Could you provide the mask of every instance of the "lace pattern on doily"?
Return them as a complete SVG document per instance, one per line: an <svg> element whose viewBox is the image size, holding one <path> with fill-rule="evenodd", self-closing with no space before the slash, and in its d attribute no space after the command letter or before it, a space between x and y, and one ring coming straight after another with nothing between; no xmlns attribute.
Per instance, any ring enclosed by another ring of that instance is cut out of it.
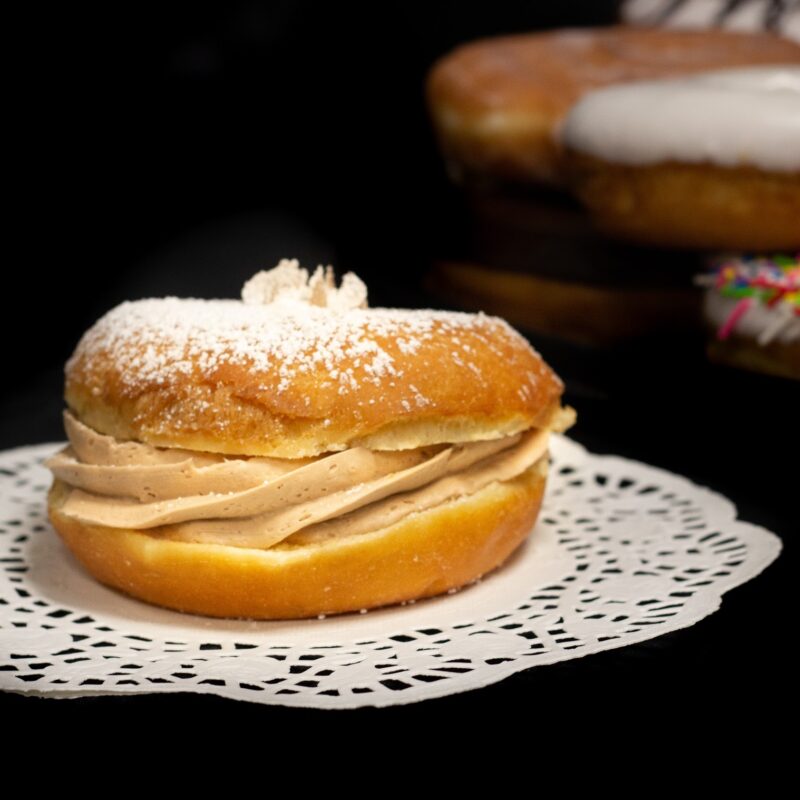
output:
<svg viewBox="0 0 800 800"><path fill-rule="evenodd" d="M533 666L566 660L640 641L688 626L717 610L724 592L754 577L779 555L780 540L762 528L737 520L734 506L727 499L671 473L616 457L591 455L566 437L555 437L547 496L535 532L502 569L458 593L394 608L318 620L269 622L206 619L157 609L103 587L82 572L46 521L45 496L51 478L40 462L55 449L51 444L0 452L0 689L60 696L188 691L282 705L334 708L407 703L481 687Z"/></svg>

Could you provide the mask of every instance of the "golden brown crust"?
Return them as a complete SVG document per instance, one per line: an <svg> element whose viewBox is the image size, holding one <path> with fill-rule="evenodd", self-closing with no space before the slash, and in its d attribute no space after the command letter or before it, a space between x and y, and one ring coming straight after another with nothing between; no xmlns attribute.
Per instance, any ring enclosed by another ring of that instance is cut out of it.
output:
<svg viewBox="0 0 800 800"><path fill-rule="evenodd" d="M715 165L666 163L649 166L620 165L580 154L570 154L569 172L576 192L592 215L597 226L610 235L641 243L666 246L740 250L791 250L800 246L800 173L770 173L750 167L720 167Z"/></svg>
<svg viewBox="0 0 800 800"><path fill-rule="evenodd" d="M432 323L414 353L405 348L399 336L369 334L369 344L380 348L392 361L394 373L376 383L365 370L363 357L342 355L336 365L336 374L354 376L343 392L331 369L321 362L306 371L295 371L287 382L280 358L266 368L230 359L210 369L203 364L203 355L187 357L190 369L154 375L147 371L146 345L138 343L139 330L125 330L108 341L89 332L66 367L66 402L79 419L95 430L122 440L134 439L153 445L244 455L297 458L357 445L380 449L402 449L436 443L495 438L532 427L547 427L559 408L563 384L524 339L501 320L476 315L465 324Z"/></svg>
<svg viewBox="0 0 800 800"><path fill-rule="evenodd" d="M145 601L176 610L212 616L266 619L299 618L370 608L438 594L465 585L501 565L530 533L540 507L545 486L546 458L510 482L492 483L477 493L410 516L385 529L310 545L293 546L289 543L265 550L169 541L144 532L84 525L58 511L67 491L64 485L56 481L49 495L49 516L58 533L83 566L100 582Z"/></svg>
<svg viewBox="0 0 800 800"><path fill-rule="evenodd" d="M717 30L689 31L619 27L559 31L493 38L463 45L439 61L431 71L427 82L428 103L441 146L452 167L500 178L527 181L561 182L561 154L554 137L555 128L575 101L586 91L614 83L684 75L719 68L765 64L800 64L800 45L767 33L735 33Z"/></svg>

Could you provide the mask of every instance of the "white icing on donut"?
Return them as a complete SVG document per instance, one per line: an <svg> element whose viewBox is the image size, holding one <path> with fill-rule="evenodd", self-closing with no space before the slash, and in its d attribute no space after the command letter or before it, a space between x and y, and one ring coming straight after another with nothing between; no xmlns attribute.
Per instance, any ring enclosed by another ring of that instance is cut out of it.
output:
<svg viewBox="0 0 800 800"><path fill-rule="evenodd" d="M609 87L590 92L573 107L561 130L563 142L569 149L617 163L633 165L645 165L669 161L715 164L728 167L753 166L770 171L789 172L800 170L800 66L780 66L725 70L672 80L645 81Z"/></svg>
<svg viewBox="0 0 800 800"><path fill-rule="evenodd" d="M781 27L781 31L783 35L800 43L800 4L794 10L790 12Z"/></svg>
<svg viewBox="0 0 800 800"><path fill-rule="evenodd" d="M706 28L713 27L721 6L719 0L695 0L695 2L679 4L673 14L663 21L666 27L682 28Z"/></svg>
<svg viewBox="0 0 800 800"><path fill-rule="evenodd" d="M729 30L743 32L767 30L767 14L764 5L761 3L748 2L733 7L723 21L723 27Z"/></svg>
<svg viewBox="0 0 800 800"><path fill-rule="evenodd" d="M624 0L621 11L621 18L628 23L648 26L653 25L676 29L699 29L718 28L745 32L772 31L800 42L800 2L793 0L781 3L774 0L747 0L733 4L728 0L642 0Z"/></svg>
<svg viewBox="0 0 800 800"><path fill-rule="evenodd" d="M800 316L784 317L781 312L760 303L753 303L737 321L734 330L738 336L760 340L760 344L768 344L770 340L783 343L800 342ZM739 298L727 297L712 289L705 293L704 310L706 318L716 329L722 328L739 302ZM772 333L768 340L764 341L764 333ZM782 317L784 322L776 329L776 322L780 323Z"/></svg>

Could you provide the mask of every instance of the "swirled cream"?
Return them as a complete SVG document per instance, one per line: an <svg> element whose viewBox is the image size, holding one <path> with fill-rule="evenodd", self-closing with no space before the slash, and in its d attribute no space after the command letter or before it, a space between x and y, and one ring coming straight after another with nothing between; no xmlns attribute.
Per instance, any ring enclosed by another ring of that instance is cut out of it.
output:
<svg viewBox="0 0 800 800"><path fill-rule="evenodd" d="M548 431L538 430L494 440L455 445L443 445L403 451L377 451L359 447L310 459L239 458L184 450L155 448L138 442L121 442L86 427L67 411L64 421L70 445L47 461L48 468L70 489L59 511L85 524L148 531L172 539L266 549L286 540L299 541L379 529L414 513L475 492L493 482L511 480L539 461L547 453Z"/></svg>
<svg viewBox="0 0 800 800"><path fill-rule="evenodd" d="M615 163L639 166L671 161L713 164L726 167L750 166L777 172L800 171L800 66L780 66L724 70L671 80L644 81L604 88L587 93L573 108L565 120L561 132L562 141L568 149Z"/></svg>

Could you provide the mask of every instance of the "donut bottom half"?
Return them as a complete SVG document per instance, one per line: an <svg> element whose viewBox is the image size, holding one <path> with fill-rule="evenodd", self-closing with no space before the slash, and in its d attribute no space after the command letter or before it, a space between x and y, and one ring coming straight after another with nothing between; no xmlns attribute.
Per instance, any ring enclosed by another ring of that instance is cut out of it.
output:
<svg viewBox="0 0 800 800"><path fill-rule="evenodd" d="M86 570L100 582L146 602L179 611L215 617L258 619L293 619L361 610L437 595L472 582L502 564L529 535L539 512L546 484L547 456L510 481L491 483L478 492L411 515L390 526L366 534L338 537L315 543L293 545L288 541L266 550L172 541L147 532L83 524L59 511L69 490L57 480L50 491L48 506L50 520L63 541Z"/></svg>
<svg viewBox="0 0 800 800"><path fill-rule="evenodd" d="M616 164L592 157L572 154L569 167L571 184L591 214L597 227L607 234L638 243L671 247L732 250L792 250L800 245L800 173L767 172L752 168L729 168L706 164L665 163L649 166L635 166Z"/></svg>

